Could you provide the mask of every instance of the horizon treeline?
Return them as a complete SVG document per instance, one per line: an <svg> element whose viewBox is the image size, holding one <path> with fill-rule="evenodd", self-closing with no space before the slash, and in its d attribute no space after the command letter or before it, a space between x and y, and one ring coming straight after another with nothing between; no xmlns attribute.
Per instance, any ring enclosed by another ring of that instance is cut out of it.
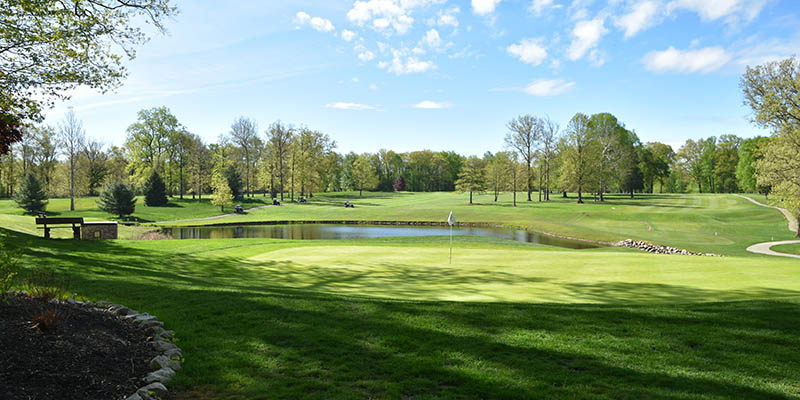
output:
<svg viewBox="0 0 800 400"><path fill-rule="evenodd" d="M276 121L261 131L254 119L239 117L233 122L228 133L221 135L217 143L206 143L198 136L189 132L165 106L139 111L137 120L128 127L125 145L107 147L102 142L87 138L79 120L71 111L57 127L39 125L25 129L22 140L0 159L0 196L10 197L25 174L31 171L41 178L49 197L89 196L96 196L106 187L116 183L130 184L138 194L145 180L155 171L164 178L169 196L197 198L212 193L212 176L233 169L240 177L241 187L237 196L269 195L281 199L328 191L358 190L431 192L456 190L499 193L512 191L527 192L527 199L547 200L552 192L578 192L602 197L604 193L701 193L768 192L770 188L756 186L755 166L770 138L766 137L747 139L728 134L688 140L678 150L659 142L642 142L635 133L610 113L587 115L578 112L563 128L549 118L525 115L514 118L507 124L508 134L497 146L502 150L469 157L450 151L423 150L401 153L386 149L364 154L335 152L336 142L328 135L304 126L296 127Z"/></svg>

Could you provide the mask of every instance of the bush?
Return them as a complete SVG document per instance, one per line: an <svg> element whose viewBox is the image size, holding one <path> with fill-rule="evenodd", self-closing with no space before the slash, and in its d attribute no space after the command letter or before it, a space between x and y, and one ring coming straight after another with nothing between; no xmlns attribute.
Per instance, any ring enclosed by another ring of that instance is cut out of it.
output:
<svg viewBox="0 0 800 400"><path fill-rule="evenodd" d="M144 185L145 203L148 206L152 206L156 207L161 206L165 206L169 203L166 194L166 187L164 181L156 171L147 180Z"/></svg>
<svg viewBox="0 0 800 400"><path fill-rule="evenodd" d="M33 172L28 172L24 177L20 185L14 198L19 207L24 209L28 213L44 212L48 202L46 193L42 184Z"/></svg>
<svg viewBox="0 0 800 400"><path fill-rule="evenodd" d="M120 219L127 215L133 214L135 210L136 199L134 193L127 185L120 183L115 183L108 188L101 194L100 199L97 203L101 210L113 214L118 215Z"/></svg>

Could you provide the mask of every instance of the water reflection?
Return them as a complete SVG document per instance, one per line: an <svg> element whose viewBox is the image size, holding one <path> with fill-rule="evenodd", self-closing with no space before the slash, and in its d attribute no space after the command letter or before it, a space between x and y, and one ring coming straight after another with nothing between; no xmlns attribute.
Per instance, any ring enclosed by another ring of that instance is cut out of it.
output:
<svg viewBox="0 0 800 400"><path fill-rule="evenodd" d="M445 236L449 235L450 231L449 227L418 226L333 225L323 224L290 224L288 225L256 225L212 227L178 227L164 228L162 232L176 239L219 239L242 238L260 238L306 240L360 239L367 238ZM597 248L598 246L590 243L553 237L520 230L503 229L499 228L453 227L453 235L477 236L512 240L529 243L535 243L553 246L576 249Z"/></svg>

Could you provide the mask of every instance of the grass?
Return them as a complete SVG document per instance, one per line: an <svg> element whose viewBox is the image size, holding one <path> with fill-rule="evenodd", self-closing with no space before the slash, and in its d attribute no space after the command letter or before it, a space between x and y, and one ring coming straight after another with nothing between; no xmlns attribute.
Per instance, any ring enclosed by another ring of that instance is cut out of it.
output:
<svg viewBox="0 0 800 400"><path fill-rule="evenodd" d="M380 219L443 220L451 207L460 221L496 222L598 240L632 237L686 248L727 254L721 258L653 255L622 248L571 250L475 237L456 237L453 265L447 262L448 238L440 237L328 241L294 241L253 239L77 242L66 240L47 241L19 232L31 232L29 218L16 215L0 200L0 226L8 228L9 244L25 248L25 267L52 266L71 282L71 291L83 297L115 301L158 316L174 331L187 359L172 388L177 399L358 398L416 399L499 398L717 399L730 398L795 398L800 396L800 354L795 349L800 337L800 270L795 260L748 254L743 248L755 242L793 238L779 213L728 195L652 195L633 201L615 196L606 204L575 205L572 198L546 204L522 202L516 210L505 203L464 205L465 195L437 193L388 195L374 194L357 201L355 210L340 206L351 194L315 195L311 204L270 207L223 221ZM186 205L175 216L201 215ZM93 213L90 205L78 212Z"/></svg>
<svg viewBox="0 0 800 400"><path fill-rule="evenodd" d="M748 258L715 259L650 255L620 249L570 250L458 238L455 264L446 264L447 238L314 242L255 240L117 241L84 243L78 248L70 241L43 241L12 232L13 244L31 240L26 252L26 265L51 265L70 278L72 291L98 299L107 299L158 315L175 334L188 359L174 384L180 398L553 398L788 398L800 395L800 354L792 350L800 337L800 284L793 274L797 267L791 260L776 260L767 273L756 272Z"/></svg>
<svg viewBox="0 0 800 400"><path fill-rule="evenodd" d="M289 204L279 207L269 207L248 213L205 222L187 222L183 225L195 225L205 223L230 223L273 220L376 220L445 221L451 209L459 222L486 222L502 224L585 239L614 242L628 238L640 239L690 250L729 255L748 255L745 247L760 242L793 238L782 215L776 210L756 206L744 199L731 195L683 194L665 194L641 195L632 200L624 196L607 195L609 200L603 203L588 200L586 204L576 205L574 197L564 199L553 193L551 203L525 202L523 193L518 194L518 207L512 207L510 194L504 193L496 204L491 195L476 195L474 206L467 203L468 195L455 193L406 193L396 194L370 193L359 199L356 193L326 193L317 195L307 205ZM355 200L356 208L347 210L341 205L347 200Z"/></svg>
<svg viewBox="0 0 800 400"><path fill-rule="evenodd" d="M778 252L790 254L795 254L800 255L800 244L785 244L787 245L783 245L773 246L771 249Z"/></svg>

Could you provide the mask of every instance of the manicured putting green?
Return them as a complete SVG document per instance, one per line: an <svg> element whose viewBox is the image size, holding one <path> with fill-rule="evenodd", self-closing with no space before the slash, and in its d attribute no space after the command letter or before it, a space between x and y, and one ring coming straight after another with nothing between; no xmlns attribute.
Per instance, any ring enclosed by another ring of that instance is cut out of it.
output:
<svg viewBox="0 0 800 400"><path fill-rule="evenodd" d="M738 300L795 296L800 293L799 266L790 260L776 260L767 266L761 266L750 258L738 257L700 257L669 255L652 255L631 251L499 249L455 248L453 264L448 264L448 247L379 246L303 246L267 252L244 260L243 267L259 273L267 285L338 294L421 300L584 303L685 302Z"/></svg>

